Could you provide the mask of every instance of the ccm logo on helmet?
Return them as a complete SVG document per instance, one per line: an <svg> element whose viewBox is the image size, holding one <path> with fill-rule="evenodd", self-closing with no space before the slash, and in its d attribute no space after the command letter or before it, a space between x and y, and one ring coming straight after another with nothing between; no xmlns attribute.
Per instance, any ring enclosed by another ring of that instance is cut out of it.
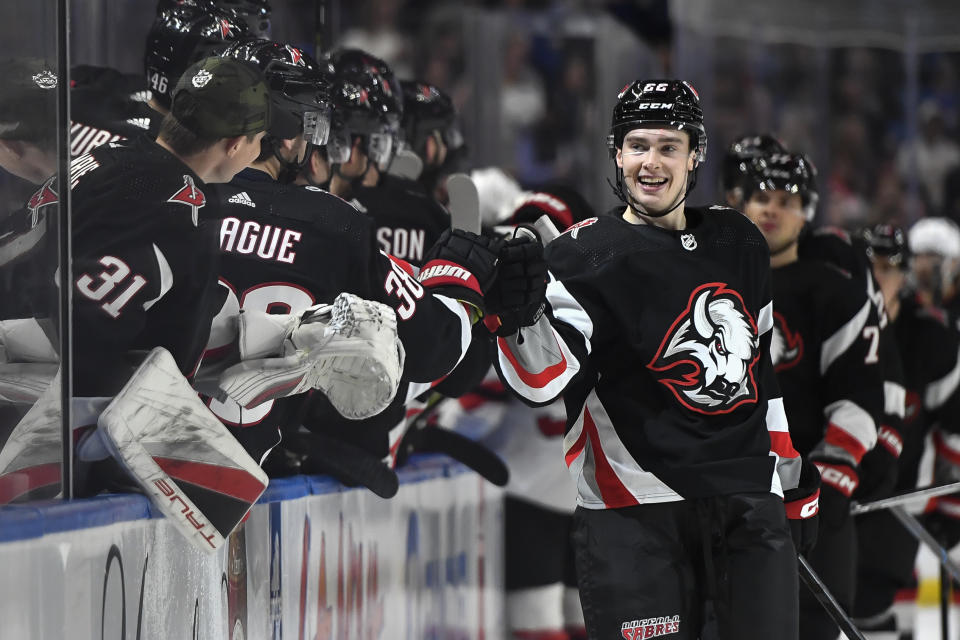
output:
<svg viewBox="0 0 960 640"><path fill-rule="evenodd" d="M646 110L650 109L659 110L672 110L675 103L666 103L652 102L650 103L641 103L635 106L639 110Z"/></svg>

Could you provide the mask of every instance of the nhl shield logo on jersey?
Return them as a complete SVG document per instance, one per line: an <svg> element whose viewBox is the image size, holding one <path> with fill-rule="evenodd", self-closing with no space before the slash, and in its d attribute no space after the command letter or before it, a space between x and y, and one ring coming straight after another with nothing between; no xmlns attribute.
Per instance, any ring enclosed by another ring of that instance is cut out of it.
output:
<svg viewBox="0 0 960 640"><path fill-rule="evenodd" d="M195 227L198 223L198 209L205 205L205 196L201 190L197 188L192 177L188 175L183 175L184 182L184 186L168 199L168 202L184 204L191 207L192 220Z"/></svg>
<svg viewBox="0 0 960 640"><path fill-rule="evenodd" d="M683 234L681 237L681 244L684 249L690 251L694 251L697 247L697 242L695 236L692 234Z"/></svg>
<svg viewBox="0 0 960 640"><path fill-rule="evenodd" d="M630 640L644 640L679 633L680 629L680 615L652 618L640 619L622 623L621 628L622 639Z"/></svg>
<svg viewBox="0 0 960 640"><path fill-rule="evenodd" d="M770 351L771 358L775 371L779 372L794 366L803 358L803 340L800 334L791 330L781 313L774 311L773 316L774 321L772 331Z"/></svg>
<svg viewBox="0 0 960 640"><path fill-rule="evenodd" d="M724 283L714 282L699 286L692 293L685 309L673 322L662 341L657 353L647 366L654 374L658 381L668 388L682 405L691 410L705 414L729 413L745 403L756 403L757 389L753 370L759 356L759 342L756 322L746 309L741 295Z"/></svg>

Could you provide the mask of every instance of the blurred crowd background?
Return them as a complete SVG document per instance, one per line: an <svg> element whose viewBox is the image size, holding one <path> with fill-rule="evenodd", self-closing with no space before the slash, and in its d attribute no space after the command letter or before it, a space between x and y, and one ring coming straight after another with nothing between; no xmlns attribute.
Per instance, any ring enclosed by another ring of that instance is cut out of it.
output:
<svg viewBox="0 0 960 640"><path fill-rule="evenodd" d="M399 0L286 0L273 2L272 38L297 43L312 52L342 46L361 47L389 62L399 77L421 79L449 92L459 109L472 167L500 166L528 188L560 180L577 187L599 210L615 202L605 180L612 174L605 144L610 112L619 88L639 76L674 76L690 80L701 93L709 136L708 159L691 199L699 204L718 200L717 169L725 146L742 134L772 131L789 146L812 155L819 171L820 204L816 222L854 227L885 220L906 224L924 215L944 215L960 221L960 11L952 1L857 0L771 3L760 0L477 1ZM144 42L156 0L86 0L72 3L71 64L98 64L140 74ZM39 34L22 28L22 24L55 25L54 0L16 0L18 20L0 25L5 49L37 49Z"/></svg>

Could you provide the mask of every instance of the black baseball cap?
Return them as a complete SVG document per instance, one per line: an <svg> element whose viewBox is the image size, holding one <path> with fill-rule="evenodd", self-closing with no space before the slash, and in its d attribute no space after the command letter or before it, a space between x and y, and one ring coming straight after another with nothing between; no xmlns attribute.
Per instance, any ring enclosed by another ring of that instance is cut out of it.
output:
<svg viewBox="0 0 960 640"><path fill-rule="evenodd" d="M214 56L203 59L192 65L183 73L173 93L171 112L179 123L194 133L203 137L224 138L255 134L261 131L269 131L273 123L270 94L261 71L254 65L242 61Z"/></svg>

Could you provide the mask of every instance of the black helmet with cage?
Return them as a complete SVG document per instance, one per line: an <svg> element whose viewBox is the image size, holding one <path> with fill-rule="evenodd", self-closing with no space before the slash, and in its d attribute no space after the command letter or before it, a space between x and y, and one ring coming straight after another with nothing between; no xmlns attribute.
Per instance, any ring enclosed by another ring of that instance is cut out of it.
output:
<svg viewBox="0 0 960 640"><path fill-rule="evenodd" d="M457 125L457 114L451 98L437 87L421 82L409 80L401 80L403 98L403 112L402 123L405 140L416 153L421 154L428 138L438 133L444 145L451 151L458 149L464 144L462 133Z"/></svg>
<svg viewBox="0 0 960 640"><path fill-rule="evenodd" d="M231 44L222 52L222 56L252 63L263 72L271 97L274 122L269 135L264 137L262 159L266 158L267 150L280 160L282 167L281 182L291 182L301 170L308 158L312 147L322 147L328 143L331 122L333 75L328 65L318 63L304 51L291 45L263 39L245 39ZM279 140L294 138L302 134L309 146L302 157L294 161L284 159L279 152Z"/></svg>
<svg viewBox="0 0 960 640"><path fill-rule="evenodd" d="M696 169L705 161L707 149L707 136L698 94L689 82L675 79L654 79L650 80L638 80L624 87L618 95L617 103L614 107L610 131L607 142L611 157L616 157L616 151L622 147L624 138L631 130L654 125L685 131L688 135L690 148L694 153L694 167L688 188L682 198L668 210L656 215L665 215L680 205L696 184ZM616 185L611 184L616 195L624 202L636 207L636 203L624 186L622 169L617 168Z"/></svg>
<svg viewBox="0 0 960 640"><path fill-rule="evenodd" d="M741 183L744 202L748 201L758 190L768 192L780 190L800 196L806 220L811 223L815 215L818 196L816 179L817 171L813 163L804 153L780 153L760 154L746 161L746 166Z"/></svg>
<svg viewBox="0 0 960 640"><path fill-rule="evenodd" d="M759 156L788 152L785 146L776 138L769 134L752 134L742 136L729 145L724 156L721 169L720 184L722 190L726 193L742 187L741 182L746 173L749 162Z"/></svg>
<svg viewBox="0 0 960 640"><path fill-rule="evenodd" d="M871 259L878 258L884 259L903 270L908 268L909 251L906 234L902 227L894 224L884 223L879 223L862 230L861 235L867 246L867 254Z"/></svg>
<svg viewBox="0 0 960 640"><path fill-rule="evenodd" d="M367 155L383 172L389 166L400 142L403 107L402 88L387 64L378 58L361 50L345 49L331 53L326 59L332 65L335 76L333 98L334 108L331 138L327 148L328 159L333 164L342 164L349 160L353 139L360 137Z"/></svg>
<svg viewBox="0 0 960 640"><path fill-rule="evenodd" d="M157 104L166 109L170 108L173 90L184 71L193 63L220 52L230 42L248 36L248 29L245 23L230 13L186 4L161 11L155 19L147 37L144 58L144 67L147 83Z"/></svg>

